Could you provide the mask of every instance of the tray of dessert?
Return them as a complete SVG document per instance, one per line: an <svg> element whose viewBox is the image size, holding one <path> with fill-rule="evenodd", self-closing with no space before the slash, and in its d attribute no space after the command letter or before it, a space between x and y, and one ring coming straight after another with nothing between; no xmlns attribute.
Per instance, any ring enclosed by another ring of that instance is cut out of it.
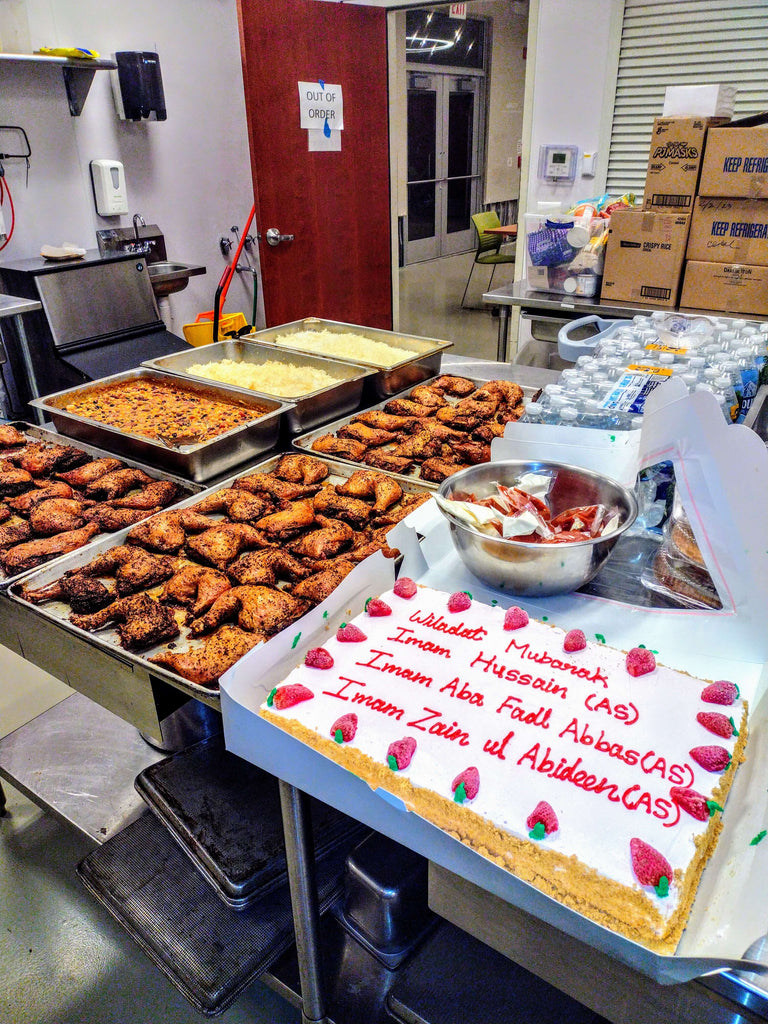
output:
<svg viewBox="0 0 768 1024"><path fill-rule="evenodd" d="M336 420L324 427L295 439L293 445L301 450L372 467L396 475L398 479L417 479L427 486L436 487L448 476L472 464L489 462L491 440L503 435L505 423L519 419L524 410L524 401L532 398L540 389L519 385L512 380L463 376L445 373L424 381L412 389L370 408Z"/></svg>
<svg viewBox="0 0 768 1024"><path fill-rule="evenodd" d="M190 378L204 379L240 393L262 395L294 404L283 414L290 433L299 434L360 407L365 379L377 371L372 369L320 356L313 356L251 341L231 339L194 349L187 348L183 351L147 361L142 364L159 372Z"/></svg>
<svg viewBox="0 0 768 1024"><path fill-rule="evenodd" d="M402 485L387 475L297 453L288 453L272 458L126 530L98 542L32 574L8 591L10 598L129 663L134 664L196 696L217 694L219 676L245 653L283 629L300 630L299 620L333 593L337 585L372 552L383 551L390 558L398 554L387 542L389 531L430 497L431 492L412 481Z"/></svg>
<svg viewBox="0 0 768 1024"><path fill-rule="evenodd" d="M116 453L132 457L197 481L205 481L221 475L273 448L277 442L281 417L291 404L259 395L231 391L210 382L167 375L146 367L141 367L32 400L30 404L42 410L60 433L90 443L100 444Z"/></svg>
<svg viewBox="0 0 768 1024"><path fill-rule="evenodd" d="M132 525L201 490L203 486L126 458L117 458L110 452L23 422L0 423L0 591L41 564L52 564L68 553Z"/></svg>
<svg viewBox="0 0 768 1024"><path fill-rule="evenodd" d="M311 317L245 335L246 340L251 340L291 351L325 356L353 363L376 371L370 379L375 395L381 398L396 394L436 374L440 369L442 354L454 344L447 341L404 334L386 330Z"/></svg>

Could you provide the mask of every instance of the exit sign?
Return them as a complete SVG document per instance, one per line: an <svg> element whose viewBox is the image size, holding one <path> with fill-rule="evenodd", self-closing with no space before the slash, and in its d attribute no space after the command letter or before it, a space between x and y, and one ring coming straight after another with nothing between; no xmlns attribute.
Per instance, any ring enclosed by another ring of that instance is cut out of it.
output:
<svg viewBox="0 0 768 1024"><path fill-rule="evenodd" d="M466 9L467 5L465 1L461 3L451 3L449 7L449 17L453 18L466 19Z"/></svg>

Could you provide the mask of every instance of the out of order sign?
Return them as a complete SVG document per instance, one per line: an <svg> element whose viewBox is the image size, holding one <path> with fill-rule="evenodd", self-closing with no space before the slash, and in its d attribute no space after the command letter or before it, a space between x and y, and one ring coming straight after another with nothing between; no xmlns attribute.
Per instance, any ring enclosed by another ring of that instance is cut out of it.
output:
<svg viewBox="0 0 768 1024"><path fill-rule="evenodd" d="M324 129L326 125L333 130L343 130L343 98L341 85L320 82L298 82L301 122L299 126L303 129Z"/></svg>

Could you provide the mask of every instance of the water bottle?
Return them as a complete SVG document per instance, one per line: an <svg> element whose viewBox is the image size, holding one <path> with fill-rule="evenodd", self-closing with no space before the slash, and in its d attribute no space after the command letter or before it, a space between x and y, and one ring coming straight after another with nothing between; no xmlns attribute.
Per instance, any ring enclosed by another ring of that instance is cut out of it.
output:
<svg viewBox="0 0 768 1024"><path fill-rule="evenodd" d="M695 393L703 392L707 392L713 395L717 400L723 417L727 423L731 423L731 410L726 404L724 396L716 394L713 385L706 383L698 383L695 388Z"/></svg>
<svg viewBox="0 0 768 1024"><path fill-rule="evenodd" d="M548 402L544 407L542 413L542 422L552 424L559 424L560 420L560 412L568 403L567 399L562 395L555 395L550 397Z"/></svg>
<svg viewBox="0 0 768 1024"><path fill-rule="evenodd" d="M525 405L525 410L523 414L520 418L520 422L523 422L539 424L543 422L543 407L539 402L531 401Z"/></svg>
<svg viewBox="0 0 768 1024"><path fill-rule="evenodd" d="M579 415L579 411L577 407L572 405L565 405L560 410L560 424L566 426L576 426Z"/></svg>
<svg viewBox="0 0 768 1024"><path fill-rule="evenodd" d="M724 374L715 378L713 386L715 395L727 411L727 418L729 422L735 422L738 418L740 403L735 390L728 375Z"/></svg>

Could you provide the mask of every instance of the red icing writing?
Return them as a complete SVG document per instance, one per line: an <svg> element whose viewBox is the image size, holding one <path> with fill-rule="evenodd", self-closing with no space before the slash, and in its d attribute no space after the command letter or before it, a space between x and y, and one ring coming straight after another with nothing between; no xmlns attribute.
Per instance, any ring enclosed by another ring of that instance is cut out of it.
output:
<svg viewBox="0 0 768 1024"><path fill-rule="evenodd" d="M521 699L509 694L497 709L497 713L501 713L508 709L510 719L519 721L522 723L549 729L549 721L553 709L541 706L535 711L526 710Z"/></svg>
<svg viewBox="0 0 768 1024"><path fill-rule="evenodd" d="M459 677L455 677L452 681L440 688L441 693L448 692L455 698L466 701L471 705L480 707L484 706L484 698L481 692L474 692L468 688L467 684L462 682L459 690L459 685L460 681Z"/></svg>
<svg viewBox="0 0 768 1024"><path fill-rule="evenodd" d="M547 693L560 696L562 700L567 698L568 691L566 686L556 683L554 679L546 680L521 671L515 668L508 668L503 664L497 663L495 655L485 659L482 652L471 662L471 667L480 666L485 673L489 672L506 681L513 682L523 686L530 686L534 689L539 689Z"/></svg>
<svg viewBox="0 0 768 1024"><path fill-rule="evenodd" d="M598 738L591 733L587 722L582 727L577 718L573 718L565 728L558 734L560 739L569 734L575 743L595 747L595 749L629 765L637 765L641 755L638 751L626 748L621 743L609 743L605 738L605 734L602 729Z"/></svg>
<svg viewBox="0 0 768 1024"><path fill-rule="evenodd" d="M364 682L340 676L341 688L335 691L327 690L322 691L324 695L332 696L341 700L368 707L370 710L384 714L395 719L400 720L404 714L404 709L398 707L383 699L360 692L367 686ZM358 688L349 694L344 692L351 688Z"/></svg>
<svg viewBox="0 0 768 1024"><path fill-rule="evenodd" d="M627 725L633 725L639 719L639 712L637 708L633 703L625 704L619 703L612 705L608 697L606 695L599 700L597 694L593 693L588 695L585 701L585 705L590 711L597 712L605 712L617 720L622 721Z"/></svg>
<svg viewBox="0 0 768 1024"><path fill-rule="evenodd" d="M389 662L384 659L395 656L388 652L372 649L370 659L365 662L355 662L356 666L371 668L384 673L389 674L429 687L433 678L408 667L401 666L394 662Z"/></svg>
<svg viewBox="0 0 768 1024"><path fill-rule="evenodd" d="M423 651L433 653L441 657L450 658L451 654L450 648L438 645L429 640L422 640L415 635L415 631L407 627L396 627L397 634L386 638L390 641L415 646Z"/></svg>
<svg viewBox="0 0 768 1024"><path fill-rule="evenodd" d="M553 670L565 672L577 678L585 679L594 683L602 683L605 688L608 684L606 676L599 667L591 670L585 666L569 663L553 657L548 652L532 650L529 643L525 642L518 643L515 639L511 639L507 645L505 653L509 653L513 649L520 653L521 658L531 660L539 664L548 666Z"/></svg>
<svg viewBox="0 0 768 1024"><path fill-rule="evenodd" d="M506 760L504 751L510 739L514 737L514 731L509 731L502 741L494 740L488 740L484 743L483 750L493 756L497 757L502 760Z"/></svg>
<svg viewBox="0 0 768 1024"><path fill-rule="evenodd" d="M479 641L489 633L481 626L472 628L464 625L463 621L452 625L444 619L442 615L436 615L431 612L426 614L420 610L412 612L409 620L442 633L475 641Z"/></svg>
<svg viewBox="0 0 768 1024"><path fill-rule="evenodd" d="M423 710L427 713L424 717L408 722L408 726L451 741L456 741L462 746L469 746L469 734L460 728L455 720L449 726L442 720L442 712L424 706ZM433 723L427 726L428 721Z"/></svg>
<svg viewBox="0 0 768 1024"><path fill-rule="evenodd" d="M660 777L677 786L692 786L694 779L694 774L689 765L672 764L668 765L665 758L651 750L644 755L640 762L641 769L648 775L658 773Z"/></svg>

